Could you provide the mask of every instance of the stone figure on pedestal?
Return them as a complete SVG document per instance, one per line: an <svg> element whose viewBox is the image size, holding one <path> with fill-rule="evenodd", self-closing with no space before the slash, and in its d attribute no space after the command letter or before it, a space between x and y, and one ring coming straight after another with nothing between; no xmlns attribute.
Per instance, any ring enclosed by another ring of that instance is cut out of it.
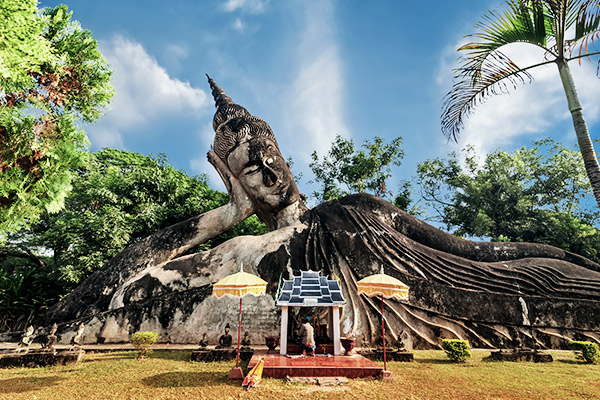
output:
<svg viewBox="0 0 600 400"><path fill-rule="evenodd" d="M55 323L50 327L48 335L44 338L44 342L42 344L42 348L48 351L54 351L54 346L57 342L57 338L56 334L58 327L56 323Z"/></svg>
<svg viewBox="0 0 600 400"><path fill-rule="evenodd" d="M217 346L215 347L218 349L224 348L228 348L232 346L232 337L230 333L230 327L229 323L227 323L224 329L224 334L219 337L219 342Z"/></svg>
<svg viewBox="0 0 600 400"><path fill-rule="evenodd" d="M189 340L201 320L221 321L223 312L210 301L211 285L225 276L238 271L240 261L253 273L268 281L267 296L253 312L265 318L251 318L244 324L250 329L273 335L278 330L277 311L272 300L280 277L288 278L302 270L320 270L325 275L339 276L347 304L341 318L342 334L365 338L372 343L377 339L380 310L379 303L356 294L356 280L378 272L383 263L387 272L411 287L409 301L384 300L387 329L392 343L403 329L408 337L402 339L409 348L439 348L441 337L468 339L473 347L493 347L525 332L546 347L560 347L576 334L593 341L600 328L600 265L575 254L542 244L471 242L441 231L411 216L382 199L366 194L352 195L307 209L269 125L234 102L209 78L217 110L213 119L214 149L208 152L208 159L218 172L228 191L230 202L226 205L174 225L130 246L114 258L48 312L48 320L65 321L83 318L90 322L91 334L107 342L123 340L130 331L138 330L142 323L152 324L173 342ZM263 220L272 232L256 237L237 237L203 253L187 254L191 249L234 226L253 213Z"/></svg>
<svg viewBox="0 0 600 400"><path fill-rule="evenodd" d="M84 333L85 327L83 323L79 323L78 329L75 335L71 338L70 345L70 350L78 351L82 350L82 348L84 337Z"/></svg>
<svg viewBox="0 0 600 400"><path fill-rule="evenodd" d="M34 328L31 324L24 332L19 342L15 351L16 352L28 352L29 348L35 337L34 334Z"/></svg>

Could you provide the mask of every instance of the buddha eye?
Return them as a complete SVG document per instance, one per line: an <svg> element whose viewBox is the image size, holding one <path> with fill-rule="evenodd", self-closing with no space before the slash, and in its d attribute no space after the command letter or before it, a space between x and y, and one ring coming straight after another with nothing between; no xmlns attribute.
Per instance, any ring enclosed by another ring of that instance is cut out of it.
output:
<svg viewBox="0 0 600 400"><path fill-rule="evenodd" d="M246 174L244 175L251 175L259 171L259 166L257 165L253 165L246 168L244 173Z"/></svg>

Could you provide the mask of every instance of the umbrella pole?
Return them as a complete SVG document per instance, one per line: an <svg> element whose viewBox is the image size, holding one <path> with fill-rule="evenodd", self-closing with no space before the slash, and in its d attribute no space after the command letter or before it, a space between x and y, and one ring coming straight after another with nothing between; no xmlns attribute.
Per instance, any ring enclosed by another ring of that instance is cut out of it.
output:
<svg viewBox="0 0 600 400"><path fill-rule="evenodd" d="M236 363L236 367L239 367L240 343L241 331L242 307L242 297L240 297L240 308L238 326L238 343L237 352Z"/></svg>
<svg viewBox="0 0 600 400"><path fill-rule="evenodd" d="M382 294L381 301L381 310L382 328L382 332L383 350L384 370L385 371L387 371L386 362L386 355L385 338L385 334L384 319L383 314L384 310L384 306L383 302L384 298Z"/></svg>

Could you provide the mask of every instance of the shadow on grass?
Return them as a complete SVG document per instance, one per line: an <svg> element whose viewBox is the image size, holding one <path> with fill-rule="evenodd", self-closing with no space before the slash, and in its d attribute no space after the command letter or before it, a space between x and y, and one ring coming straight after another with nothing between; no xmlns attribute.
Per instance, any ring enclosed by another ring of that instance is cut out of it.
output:
<svg viewBox="0 0 600 400"><path fill-rule="evenodd" d="M191 357L191 351L180 351L158 350L153 350L146 354L146 358L151 358L172 360L181 361L190 361ZM134 357L137 357L138 352L136 350Z"/></svg>
<svg viewBox="0 0 600 400"><path fill-rule="evenodd" d="M591 364L587 364L584 362L579 360L567 359L556 359L553 361L560 363L575 365L593 365Z"/></svg>
<svg viewBox="0 0 600 400"><path fill-rule="evenodd" d="M119 352L117 353L111 353L108 355L101 353L86 353L82 359L81 363L86 363L102 361L120 360L127 359L135 359L137 356L137 354L132 352Z"/></svg>
<svg viewBox="0 0 600 400"><path fill-rule="evenodd" d="M510 362L514 362L512 361L502 361L490 355L489 356L483 357L481 359L482 362L487 363L495 363ZM520 361L515 361L518 362L522 362Z"/></svg>
<svg viewBox="0 0 600 400"><path fill-rule="evenodd" d="M185 387L196 387L201 386L205 387L230 386L241 386L241 381L228 379L228 373L218 372L167 372L142 379L142 383L147 386L158 388Z"/></svg>
<svg viewBox="0 0 600 400"><path fill-rule="evenodd" d="M23 378L23 377L7 379L0 379L0 394L16 393L20 393L40 390L42 387L58 385L59 382L67 378L56 376L48 376L50 377L30 378Z"/></svg>
<svg viewBox="0 0 600 400"><path fill-rule="evenodd" d="M457 363L449 359L429 358L425 358L423 359L415 359L414 361L415 363L426 364L457 364Z"/></svg>

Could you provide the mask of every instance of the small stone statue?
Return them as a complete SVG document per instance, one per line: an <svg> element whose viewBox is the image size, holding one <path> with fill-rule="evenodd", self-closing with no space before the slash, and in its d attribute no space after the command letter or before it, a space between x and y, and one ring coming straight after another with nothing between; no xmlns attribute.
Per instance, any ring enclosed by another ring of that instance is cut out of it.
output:
<svg viewBox="0 0 600 400"><path fill-rule="evenodd" d="M383 349L384 342L383 341L383 336L380 334L379 334L376 339L375 343L378 349L381 350ZM391 343L388 336L385 339L385 344L388 348Z"/></svg>
<svg viewBox="0 0 600 400"><path fill-rule="evenodd" d="M224 330L225 332L224 334L220 336L219 340L219 344L215 347L218 349L224 348L228 348L232 346L232 337L229 333L230 331L230 327L229 323L227 323Z"/></svg>
<svg viewBox="0 0 600 400"><path fill-rule="evenodd" d="M245 350L250 350L250 340L248 332L246 331L241 341L242 349Z"/></svg>
<svg viewBox="0 0 600 400"><path fill-rule="evenodd" d="M370 348L370 341L368 340L366 335L364 335L361 339L361 348L365 349Z"/></svg>
<svg viewBox="0 0 600 400"><path fill-rule="evenodd" d="M206 333L204 333L201 340L199 342L199 347L202 348L206 348L208 344L207 336Z"/></svg>
<svg viewBox="0 0 600 400"><path fill-rule="evenodd" d="M30 344L33 342L34 336L33 337L34 329L34 328L31 324L25 331L19 342L15 351L15 352L19 352L23 351L27 352L29 349Z"/></svg>
<svg viewBox="0 0 600 400"><path fill-rule="evenodd" d="M70 345L71 343L70 349L71 351L76 350L74 351L82 350L83 339L83 335L85 327L83 323L81 323L78 328L77 332L71 339Z"/></svg>
<svg viewBox="0 0 600 400"><path fill-rule="evenodd" d="M515 352L523 350L523 342L518 332L516 332L514 337L513 340L514 345L513 350Z"/></svg>
<svg viewBox="0 0 600 400"><path fill-rule="evenodd" d="M408 350L405 348L405 344L401 336L399 335L397 340L394 344L395 350L401 352L405 352Z"/></svg>
<svg viewBox="0 0 600 400"><path fill-rule="evenodd" d="M57 324L55 322L50 329L49 332L50 333L46 336L45 340L42 344L42 348L49 351L54 351L54 345L56 344L57 340L57 336L55 335L58 328Z"/></svg>

